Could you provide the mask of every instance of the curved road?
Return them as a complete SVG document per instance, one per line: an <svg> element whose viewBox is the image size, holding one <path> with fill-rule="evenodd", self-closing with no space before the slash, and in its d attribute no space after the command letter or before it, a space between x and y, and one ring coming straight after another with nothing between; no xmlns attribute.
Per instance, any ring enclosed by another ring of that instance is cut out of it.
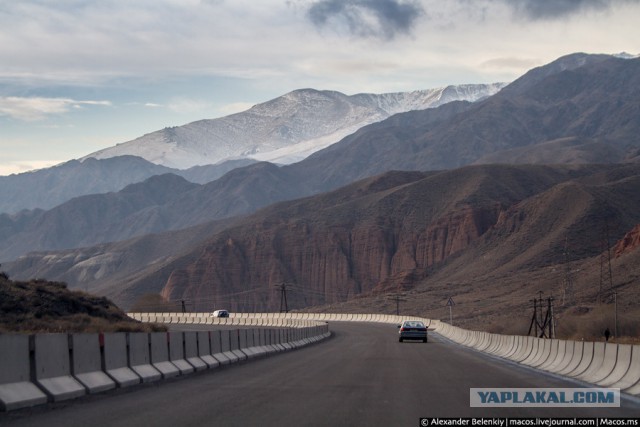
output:
<svg viewBox="0 0 640 427"><path fill-rule="evenodd" d="M243 364L195 374L186 377L80 399L76 401L0 415L0 424L16 426L168 426L172 427L193 426L418 426L420 417L634 417L640 415L640 399L622 398L622 408L469 408L469 389L473 387L564 387L578 387L579 383L549 375L464 348L432 334L429 343L413 342L398 343L396 325L331 322L330 328L334 335L331 339L308 347Z"/></svg>

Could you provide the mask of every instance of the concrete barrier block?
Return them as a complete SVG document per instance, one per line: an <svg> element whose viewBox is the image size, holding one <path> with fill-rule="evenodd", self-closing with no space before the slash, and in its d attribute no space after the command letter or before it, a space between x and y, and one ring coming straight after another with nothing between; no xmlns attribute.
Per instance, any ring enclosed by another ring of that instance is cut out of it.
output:
<svg viewBox="0 0 640 427"><path fill-rule="evenodd" d="M195 370L194 366L187 362L185 355L185 351L184 332L169 332L167 336L169 340L169 361L179 369L181 375L185 375L194 372Z"/></svg>
<svg viewBox="0 0 640 427"><path fill-rule="evenodd" d="M608 376L596 382L599 385L605 387L609 387L623 379L630 371L632 364L632 352L633 346L626 344L618 344L618 352L614 369L612 371Z"/></svg>
<svg viewBox="0 0 640 427"><path fill-rule="evenodd" d="M541 370L543 366L552 362L555 358L557 354L558 348L558 340L554 339L545 339L545 345L543 349L543 353L539 356L537 360L533 362L532 366Z"/></svg>
<svg viewBox="0 0 640 427"><path fill-rule="evenodd" d="M101 335L96 333L92 334L71 334L72 352L72 375L81 383L86 387L89 393L97 393L115 388L116 384L107 374L102 371L102 356L103 340Z"/></svg>
<svg viewBox="0 0 640 427"><path fill-rule="evenodd" d="M608 386L614 388L619 388L625 392L634 395L640 394L640 345L633 345L631 351L632 353L630 367L623 377L618 381Z"/></svg>
<svg viewBox="0 0 640 427"><path fill-rule="evenodd" d="M149 334L147 333L137 332L128 334L129 344L129 366L140 378L143 383L161 380L163 374L151 365Z"/></svg>
<svg viewBox="0 0 640 427"><path fill-rule="evenodd" d="M253 334L252 330L242 329L237 331L238 335L239 345L239 350L241 351L250 359L254 358L258 355L256 351L254 351ZM251 334L248 332L251 331Z"/></svg>
<svg viewBox="0 0 640 427"><path fill-rule="evenodd" d="M229 344L230 352L238 357L239 361L247 360L247 355L240 350L239 343L239 337L240 335L239 330L235 329L233 330L229 330Z"/></svg>
<svg viewBox="0 0 640 427"><path fill-rule="evenodd" d="M528 336L523 336L521 339L521 343L520 348L510 359L514 361L519 363L519 362L528 358L530 354L533 350L533 346L535 338Z"/></svg>
<svg viewBox="0 0 640 427"><path fill-rule="evenodd" d="M573 354L576 348L576 342L574 341L562 340L558 343L561 347L564 343L564 349L559 351L559 356L554 364L548 367L547 370L551 372L557 373L566 368L569 364L573 358Z"/></svg>
<svg viewBox="0 0 640 427"><path fill-rule="evenodd" d="M530 362L529 366L537 367L544 363L548 358L550 354L551 350L552 340L544 338L541 338L541 343L539 343L539 347L541 346L536 357L532 360Z"/></svg>
<svg viewBox="0 0 640 427"><path fill-rule="evenodd" d="M198 332L184 332L184 355L185 359L189 364L193 366L196 371L200 370L204 370L208 368L207 363L203 361L200 357L198 349ZM208 345L208 337L207 340L207 347Z"/></svg>
<svg viewBox="0 0 640 427"><path fill-rule="evenodd" d="M581 363L584 352L584 341L573 341L573 346L571 358L568 363L564 362L562 363L566 363L564 367L561 367L555 372L561 375L565 375L569 372L573 371Z"/></svg>
<svg viewBox="0 0 640 427"><path fill-rule="evenodd" d="M169 333L163 332L155 332L149 334L150 340L150 357L152 366L158 370L162 374L163 378L171 378L179 375L180 371L174 364L170 362L169 353Z"/></svg>
<svg viewBox="0 0 640 427"><path fill-rule="evenodd" d="M560 372L561 375L572 376L577 376L581 374L587 370L593 358L594 347L593 342L582 342L582 348L581 359L577 366L569 371Z"/></svg>
<svg viewBox="0 0 640 427"><path fill-rule="evenodd" d="M135 372L128 367L127 335L124 333L106 333L102 335L103 341L104 369L107 375L115 381L118 387L126 387L140 383L141 379Z"/></svg>
<svg viewBox="0 0 640 427"><path fill-rule="evenodd" d="M531 338L532 343L532 347L531 352L527 358L519 362L523 364L528 365L539 356L543 349L544 344L543 339L535 337Z"/></svg>
<svg viewBox="0 0 640 427"><path fill-rule="evenodd" d="M596 384L610 375L614 370L618 357L619 344L605 343L604 348L604 358L599 368L594 370L589 374L584 373L584 380L588 382Z"/></svg>
<svg viewBox="0 0 640 427"><path fill-rule="evenodd" d="M513 343L511 348L508 352L503 355L504 358L511 359L514 354L519 350L521 345L522 345L523 339L525 337L513 335L515 336L512 336L513 340Z"/></svg>
<svg viewBox="0 0 640 427"><path fill-rule="evenodd" d="M224 365L232 363L232 362L228 357L224 355L222 348L221 338L220 331L208 331L212 356L220 365Z"/></svg>
<svg viewBox="0 0 640 427"><path fill-rule="evenodd" d="M35 346L35 379L37 384L44 389L49 398L54 402L71 399L85 395L86 393L84 386L71 376L69 338L67 334L39 334L34 336Z"/></svg>
<svg viewBox="0 0 640 427"><path fill-rule="evenodd" d="M581 365L573 372L568 374L570 376L588 381L585 377L588 377L597 371L601 367L604 360L605 344L601 342L594 343L590 343L593 349L593 351L590 363L586 363Z"/></svg>
<svg viewBox="0 0 640 427"><path fill-rule="evenodd" d="M30 364L29 335L0 334L0 368L0 410L7 411L43 404L47 402L47 397L37 386L30 382Z"/></svg>
<svg viewBox="0 0 640 427"><path fill-rule="evenodd" d="M566 351L566 345L567 341L563 340L554 340L554 343L552 343L552 353L544 364L541 365L537 368L548 371L553 372L551 368L558 365L561 360L565 357Z"/></svg>
<svg viewBox="0 0 640 427"><path fill-rule="evenodd" d="M240 361L245 358L240 358L237 354L233 352L231 347L232 337L232 332L237 334L237 330L220 330L222 331L217 331L219 334L221 352L217 354L214 354L214 357L219 360L217 355L220 354L228 360L227 364L228 363L235 363Z"/></svg>
<svg viewBox="0 0 640 427"><path fill-rule="evenodd" d="M211 340L209 331L199 331L196 333L197 337L197 345L198 357L206 364L209 369L211 369L219 367L220 363L218 360L213 357L211 347Z"/></svg>

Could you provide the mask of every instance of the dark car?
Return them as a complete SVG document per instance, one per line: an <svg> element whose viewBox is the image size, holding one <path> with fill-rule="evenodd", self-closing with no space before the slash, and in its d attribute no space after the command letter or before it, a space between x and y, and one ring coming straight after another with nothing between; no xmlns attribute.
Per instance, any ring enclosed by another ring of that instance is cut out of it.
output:
<svg viewBox="0 0 640 427"><path fill-rule="evenodd" d="M407 320L398 326L399 330L399 342L403 342L403 340L420 340L426 343L428 339L427 338L427 329L424 323L420 321Z"/></svg>

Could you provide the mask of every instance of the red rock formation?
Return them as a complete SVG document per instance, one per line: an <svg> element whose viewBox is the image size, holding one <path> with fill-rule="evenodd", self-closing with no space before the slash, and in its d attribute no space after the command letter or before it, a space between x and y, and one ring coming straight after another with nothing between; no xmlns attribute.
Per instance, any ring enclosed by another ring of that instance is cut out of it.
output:
<svg viewBox="0 0 640 427"><path fill-rule="evenodd" d="M294 284L287 299L297 307L340 302L365 292L405 289L426 276L429 267L466 248L496 223L501 208L497 205L481 209L463 206L435 220L414 215L405 218L379 217L341 223L320 224L298 219L276 224L264 223L231 231L209 243L197 260L184 269L173 271L162 293L165 298L172 300L187 298L200 304L200 310L220 306L233 310L278 310L281 296L275 285L284 282Z"/></svg>
<svg viewBox="0 0 640 427"><path fill-rule="evenodd" d="M613 248L614 255L615 259L623 254L634 250L640 246L640 224L638 224L621 239Z"/></svg>

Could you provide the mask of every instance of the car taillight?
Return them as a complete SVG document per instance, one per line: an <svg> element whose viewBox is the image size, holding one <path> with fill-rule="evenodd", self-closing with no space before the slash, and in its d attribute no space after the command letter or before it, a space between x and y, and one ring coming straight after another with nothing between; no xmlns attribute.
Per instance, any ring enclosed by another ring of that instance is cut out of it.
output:
<svg viewBox="0 0 640 427"><path fill-rule="evenodd" d="M405 329L403 326L400 330L401 332L404 331L405 331Z"/></svg>

